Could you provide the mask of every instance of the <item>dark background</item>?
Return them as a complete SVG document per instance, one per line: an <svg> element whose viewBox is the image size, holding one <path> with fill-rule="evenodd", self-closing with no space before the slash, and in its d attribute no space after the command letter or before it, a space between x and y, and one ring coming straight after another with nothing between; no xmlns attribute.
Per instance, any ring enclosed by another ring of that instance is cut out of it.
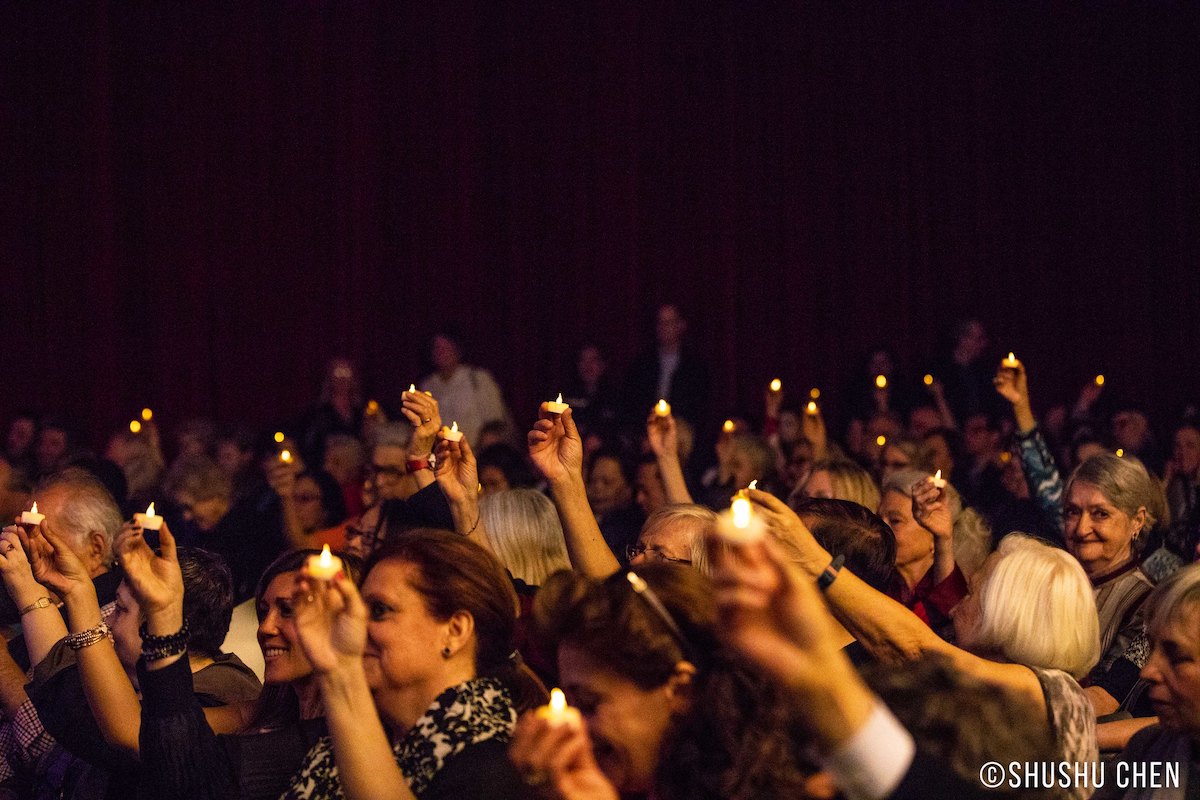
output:
<svg viewBox="0 0 1200 800"><path fill-rule="evenodd" d="M868 347L886 342L915 370L954 318L975 313L987 322L998 350L1015 350L1029 366L1036 401L1064 398L1100 370L1111 388L1166 407L1200 393L1193 357L1200 339L1197 229L1200 225L1200 5L1188 3L971 3L881 4L503 3L470 4L250 3L6 3L0 6L0 253L3 259L4 413L18 406L63 410L98 428L121 425L148 403L169 422L194 413L262 423L300 410L313 399L326 358L345 353L364 366L370 394L386 399L418 377L420 344L437 324L454 320L469 334L470 360L494 370L522 424L554 387L579 342L594 338L621 364L644 342L655 302L680 301L716 373L718 410L756 400L766 379L833 388Z"/></svg>

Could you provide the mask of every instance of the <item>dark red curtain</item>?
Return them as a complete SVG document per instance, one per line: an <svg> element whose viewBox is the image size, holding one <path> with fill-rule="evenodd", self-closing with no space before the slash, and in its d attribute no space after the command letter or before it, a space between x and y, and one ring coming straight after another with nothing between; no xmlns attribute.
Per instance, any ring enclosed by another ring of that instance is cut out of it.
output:
<svg viewBox="0 0 1200 800"><path fill-rule="evenodd" d="M170 413L266 422L311 402L325 358L346 353L364 365L372 395L388 396L417 378L421 340L446 320L467 331L471 359L495 371L521 418L557 384L575 345L596 339L619 365L647 338L649 309L665 298L682 303L718 377L718 404L754 401L767 378L831 387L866 347L885 342L914 367L953 318L974 313L1028 363L1039 399L1063 396L1100 370L1113 386L1161 403L1200 392L1194 357L1200 338L1197 230L1200 217L1200 15L1195 4L938 3L916 4L468 3L464 4L202 3L8 3L1 6L0 244L4 265L5 392L0 408L61 409L98 428L119 424L147 402Z"/></svg>

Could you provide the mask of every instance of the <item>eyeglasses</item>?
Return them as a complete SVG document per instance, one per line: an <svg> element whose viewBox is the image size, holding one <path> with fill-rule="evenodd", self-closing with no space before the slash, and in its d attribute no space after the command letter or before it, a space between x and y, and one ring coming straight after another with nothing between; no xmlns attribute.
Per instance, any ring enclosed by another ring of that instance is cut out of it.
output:
<svg viewBox="0 0 1200 800"><path fill-rule="evenodd" d="M666 562L687 565L694 563L689 559L684 559L667 556L662 551L655 548L649 548L640 544L626 546L625 552L628 560L631 561L645 554L650 560L655 561Z"/></svg>

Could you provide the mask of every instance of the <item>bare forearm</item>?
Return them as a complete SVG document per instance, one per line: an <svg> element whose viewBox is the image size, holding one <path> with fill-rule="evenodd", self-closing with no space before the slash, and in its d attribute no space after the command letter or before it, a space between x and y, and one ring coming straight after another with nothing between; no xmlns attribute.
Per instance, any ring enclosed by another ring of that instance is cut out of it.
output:
<svg viewBox="0 0 1200 800"><path fill-rule="evenodd" d="M111 745L137 755L141 708L133 687L109 639L104 638L76 651L80 677L90 709L106 741ZM69 596L66 601L70 631L76 633L93 628L102 621L100 610L94 591L89 593L80 592Z"/></svg>
<svg viewBox="0 0 1200 800"><path fill-rule="evenodd" d="M666 498L669 503L690 503L694 502L687 487L681 464L677 455L673 454L665 454L657 458L660 473L664 486Z"/></svg>
<svg viewBox="0 0 1200 800"><path fill-rule="evenodd" d="M31 666L35 666L43 660L57 642L67 634L67 626L57 607L53 602L40 608L35 605L43 597L49 599L49 592L31 579L28 585L10 587L10 593L17 608L22 610L21 625Z"/></svg>
<svg viewBox="0 0 1200 800"><path fill-rule="evenodd" d="M588 502L582 478L576 475L551 483L551 492L563 526L567 549L573 568L587 576L601 578L609 576L620 568L619 563L605 542Z"/></svg>
<svg viewBox="0 0 1200 800"><path fill-rule="evenodd" d="M450 502L449 504L456 532L466 537L489 552L495 553L486 535L486 526L480 514L479 505L475 498Z"/></svg>
<svg viewBox="0 0 1200 800"><path fill-rule="evenodd" d="M1099 749L1103 752L1117 752L1124 749L1133 735L1145 728L1158 723L1158 717L1146 717L1144 718L1133 718L1104 723L1097 725L1097 737Z"/></svg>
<svg viewBox="0 0 1200 800"><path fill-rule="evenodd" d="M374 703L360 661L352 667L322 676L319 680L330 735L344 795L349 800L404 800L414 797L396 761Z"/></svg>
<svg viewBox="0 0 1200 800"><path fill-rule="evenodd" d="M1027 400L1013 404L1013 412L1018 431L1023 434L1030 432L1036 427L1036 419L1033 414L1030 403Z"/></svg>
<svg viewBox="0 0 1200 800"><path fill-rule="evenodd" d="M955 558L952 535L946 536L934 536L933 582L935 586L948 578L955 568Z"/></svg>

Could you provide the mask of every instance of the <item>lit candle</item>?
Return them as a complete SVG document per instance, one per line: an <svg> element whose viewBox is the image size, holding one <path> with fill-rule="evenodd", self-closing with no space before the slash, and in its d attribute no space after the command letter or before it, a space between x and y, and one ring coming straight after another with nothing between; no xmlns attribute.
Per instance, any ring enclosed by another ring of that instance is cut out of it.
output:
<svg viewBox="0 0 1200 800"><path fill-rule="evenodd" d="M726 433L731 433L735 431L736 425L732 419L726 419L722 426L722 430Z"/></svg>
<svg viewBox="0 0 1200 800"><path fill-rule="evenodd" d="M875 386L879 389L886 389L888 382L886 375L880 374L875 377Z"/></svg>
<svg viewBox="0 0 1200 800"><path fill-rule="evenodd" d="M290 451L285 449L281 451L279 455L279 459L284 463L292 464L293 457Z"/></svg>
<svg viewBox="0 0 1200 800"><path fill-rule="evenodd" d="M342 571L343 563L341 559L332 555L329 545L325 544L320 555L310 555L307 559L305 567L308 576L319 580L330 581L334 579L338 573Z"/></svg>
<svg viewBox="0 0 1200 800"><path fill-rule="evenodd" d="M887 441L886 436L882 435L878 435L876 439L876 443L879 447L883 447Z"/></svg>
<svg viewBox="0 0 1200 800"><path fill-rule="evenodd" d="M442 432L443 436L447 441L456 442L462 441L463 433L458 428L456 420L449 429L443 426Z"/></svg>
<svg viewBox="0 0 1200 800"><path fill-rule="evenodd" d="M810 415L816 416L819 412L816 402L810 401L806 407L806 413Z"/></svg>
<svg viewBox="0 0 1200 800"><path fill-rule="evenodd" d="M552 414L562 414L570 405L565 403L564 404L561 393L559 393L556 400L551 402L547 402L547 411Z"/></svg>
<svg viewBox="0 0 1200 800"><path fill-rule="evenodd" d="M281 431L277 431L274 435L274 441L277 443L283 443L285 439L285 434Z"/></svg>
<svg viewBox="0 0 1200 800"><path fill-rule="evenodd" d="M155 513L154 503L152 501L149 505L145 513L135 513L134 517L136 522L140 524L144 529L151 530L159 530L163 523L163 517Z"/></svg>
<svg viewBox="0 0 1200 800"><path fill-rule="evenodd" d="M1019 360L1015 358L1014 353L1010 351L1007 357L1002 360L1002 367L1010 369L1017 369L1020 365Z"/></svg>
<svg viewBox="0 0 1200 800"><path fill-rule="evenodd" d="M934 378L932 374L924 374L923 381L924 385L928 386L932 386L933 382L934 382Z"/></svg>
<svg viewBox="0 0 1200 800"><path fill-rule="evenodd" d="M410 384L410 386L408 392L414 394L418 391L417 390L415 386L415 384Z"/></svg>
<svg viewBox="0 0 1200 800"><path fill-rule="evenodd" d="M740 491L733 499L730 509L719 516L716 528L718 535L729 542L739 544L749 543L760 540L765 535L765 527L761 519L754 514L751 501Z"/></svg>
<svg viewBox="0 0 1200 800"><path fill-rule="evenodd" d="M777 393L781 391L782 385L780 378L774 378L770 383L770 392Z"/></svg>
<svg viewBox="0 0 1200 800"><path fill-rule="evenodd" d="M141 410L141 417L142 421L148 422L152 420L153 416L153 411L148 407L146 407Z"/></svg>
<svg viewBox="0 0 1200 800"><path fill-rule="evenodd" d="M654 408L654 413L659 417L666 417L670 415L671 411L671 405L664 399L660 399Z"/></svg>
<svg viewBox="0 0 1200 800"><path fill-rule="evenodd" d="M135 419L129 423L129 429L131 433L136 434L140 433L142 429L142 425L140 421Z"/></svg>
<svg viewBox="0 0 1200 800"><path fill-rule="evenodd" d="M945 488L947 481L941 477L943 472L940 469L936 471L935 475L930 478L930 480L935 488L941 489Z"/></svg>
<svg viewBox="0 0 1200 800"><path fill-rule="evenodd" d="M1124 454L1124 450L1122 448L1118 448L1115 452L1116 455L1123 458Z"/></svg>
<svg viewBox="0 0 1200 800"><path fill-rule="evenodd" d="M380 408L379 403L375 400L371 398L366 405L365 413L370 416L373 416L379 413Z"/></svg>
<svg viewBox="0 0 1200 800"><path fill-rule="evenodd" d="M549 704L538 708L535 713L536 718L548 721L553 727L564 725L581 728L582 720L579 710L568 705L564 694L561 689L555 688L551 691Z"/></svg>
<svg viewBox="0 0 1200 800"><path fill-rule="evenodd" d="M22 512L20 520L21 524L33 526L39 524L45 519L45 515L38 513L38 507L36 502L34 502L31 510Z"/></svg>
<svg viewBox="0 0 1200 800"><path fill-rule="evenodd" d="M819 388L815 387L810 390L809 395L811 400L816 400L820 398L821 393Z"/></svg>
<svg viewBox="0 0 1200 800"><path fill-rule="evenodd" d="M1105 381L1105 377L1102 373L1095 376L1094 381L1095 385L1099 387L1104 385Z"/></svg>

